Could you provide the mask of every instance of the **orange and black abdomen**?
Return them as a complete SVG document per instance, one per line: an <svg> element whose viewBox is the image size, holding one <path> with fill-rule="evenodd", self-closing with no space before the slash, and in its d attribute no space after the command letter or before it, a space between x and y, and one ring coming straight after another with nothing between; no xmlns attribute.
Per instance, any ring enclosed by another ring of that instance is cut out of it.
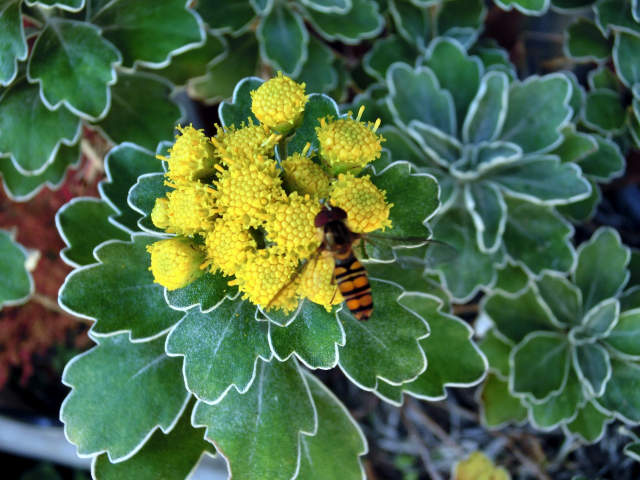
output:
<svg viewBox="0 0 640 480"><path fill-rule="evenodd" d="M355 318L359 320L368 320L372 314L373 308L373 304L370 285L368 279L366 270L353 254L352 249L344 253L336 253L334 257L335 265L334 275L339 289L345 301L347 306Z"/></svg>

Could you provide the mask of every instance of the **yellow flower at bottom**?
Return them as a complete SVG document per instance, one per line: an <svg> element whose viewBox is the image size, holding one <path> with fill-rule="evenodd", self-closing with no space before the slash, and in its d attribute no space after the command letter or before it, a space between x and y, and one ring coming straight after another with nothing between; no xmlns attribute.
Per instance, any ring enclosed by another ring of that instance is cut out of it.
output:
<svg viewBox="0 0 640 480"><path fill-rule="evenodd" d="M298 260L291 256L274 253L267 250L260 250L249 255L247 261L236 273L236 280L229 283L237 285L244 294L243 298L248 298L251 302L264 308L279 309L289 312L295 309L298 304L294 282L289 283L295 274L298 264Z"/></svg>
<svg viewBox="0 0 640 480"><path fill-rule="evenodd" d="M314 224L315 217L322 208L319 202L308 195L302 196L294 192L284 201L271 203L267 206L268 218L265 225L268 240L274 242L278 251L285 253L290 253L305 259L310 254L321 244L317 229Z"/></svg>
<svg viewBox="0 0 640 480"><path fill-rule="evenodd" d="M389 216L390 209L393 205L386 202L386 192L377 188L371 181L369 176L355 177L350 174L340 174L331 186L330 201L331 205L339 207L345 210L347 214L347 226L353 231L359 233L366 233L392 226Z"/></svg>
<svg viewBox="0 0 640 480"><path fill-rule="evenodd" d="M252 103L252 111L258 120L272 129L280 133L286 133L293 128L301 121L308 98L305 94L305 84L296 82L278 72L277 76L263 83L258 89L251 91Z"/></svg>
<svg viewBox="0 0 640 480"><path fill-rule="evenodd" d="M504 468L495 466L491 460L482 453L475 451L467 459L460 462L456 465L453 480L510 480L510 475Z"/></svg>
<svg viewBox="0 0 640 480"><path fill-rule="evenodd" d="M305 267L300 277L297 293L302 297L305 297L314 302L324 306L327 311L331 311L331 306L342 302L343 298L336 284L333 280L335 265L333 257L329 254L325 252L316 258L309 260L309 264Z"/></svg>
<svg viewBox="0 0 640 480"><path fill-rule="evenodd" d="M320 121L320 126L315 128L319 143L319 156L328 168L335 174L352 171L356 173L369 163L380 157L382 148L381 143L385 140L382 136L375 134L380 122L365 124L359 120L363 110L362 108L356 120L350 117L335 120L323 118Z"/></svg>
<svg viewBox="0 0 640 480"><path fill-rule="evenodd" d="M215 190L211 187L198 182L178 186L175 190L167 194L168 200L168 208L169 226L165 230L170 233L175 233L188 236L210 230L212 226L214 217L216 213L215 202Z"/></svg>
<svg viewBox="0 0 640 480"><path fill-rule="evenodd" d="M283 176L285 185L290 191L295 191L301 194L306 194L315 195L321 198L327 198L329 191L329 177L319 164L314 163L311 159L300 153L295 153L282 161Z"/></svg>
<svg viewBox="0 0 640 480"><path fill-rule="evenodd" d="M213 267L220 269L225 275L229 276L234 275L241 266L246 263L249 255L254 252L257 246L255 241L247 229L243 228L242 224L238 221L228 220L224 218L218 218L215 222L213 230L206 234L205 241L208 263Z"/></svg>
<svg viewBox="0 0 640 480"><path fill-rule="evenodd" d="M204 272L199 268L204 256L198 246L186 239L182 238L169 238L171 239L161 240L146 247L151 256L151 265L149 269L152 273L155 281L169 290L173 290L184 287L192 282L200 276Z"/></svg>
<svg viewBox="0 0 640 480"><path fill-rule="evenodd" d="M177 184L194 181L208 177L215 173L214 165L216 164L215 155L215 149L209 138L205 136L203 130L197 130L190 125L185 127L177 126L182 135L176 137L176 141L169 151L169 157L158 156L159 159L166 160L168 164L168 168L167 177Z"/></svg>

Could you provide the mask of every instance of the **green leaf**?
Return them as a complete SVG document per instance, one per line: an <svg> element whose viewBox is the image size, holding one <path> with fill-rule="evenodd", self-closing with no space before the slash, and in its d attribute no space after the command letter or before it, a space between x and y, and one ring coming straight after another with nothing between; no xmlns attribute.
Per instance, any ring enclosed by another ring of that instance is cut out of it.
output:
<svg viewBox="0 0 640 480"><path fill-rule="evenodd" d="M393 226L389 231L394 237L419 237L428 238L429 230L423 223L434 214L439 204L438 198L439 190L437 182L431 175L415 172L415 168L408 162L398 162L393 163L372 178L373 183L380 189L386 191L386 201L393 204L389 216ZM407 196L406 191L412 192L412 196Z"/></svg>
<svg viewBox="0 0 640 480"><path fill-rule="evenodd" d="M415 69L406 64L397 63L391 66L387 73L387 81L389 92L387 99L388 106L397 122L406 128L413 119L435 127L450 135L454 135L456 131L456 117L453 99L450 93L439 86L438 80L432 70L427 67L419 67Z"/></svg>
<svg viewBox="0 0 640 480"><path fill-rule="evenodd" d="M609 354L603 347L596 343L585 343L587 344L577 345L573 350L573 365L581 381L589 395L597 397L602 395L606 388L607 383L611 375L611 366Z"/></svg>
<svg viewBox="0 0 640 480"><path fill-rule="evenodd" d="M180 367L180 361L166 356L164 352L165 337L142 343L130 343L127 333L97 339L98 345L73 359L65 368L62 379L63 383L72 388L61 408L60 418L65 425L66 438L76 445L79 455L94 455L106 451L111 462L122 461L135 454L158 427L165 433L172 430L187 405L189 394L184 388Z"/></svg>
<svg viewBox="0 0 640 480"><path fill-rule="evenodd" d="M155 236L134 235L131 242L124 242L115 240L101 244L94 252L100 263L80 268L70 274L61 289L59 301L62 306L78 316L96 321L91 330L96 335L109 335L124 331L130 332L131 339L142 339L156 336L172 327L181 317L182 313L171 309L166 303L162 294L164 287L154 282L152 274L149 270L150 256L145 247L159 239Z"/></svg>
<svg viewBox="0 0 640 480"><path fill-rule="evenodd" d="M564 163L573 162L577 162L598 150L598 143L595 136L581 132L576 132L574 124L571 124L563 130L563 141L552 153L560 157Z"/></svg>
<svg viewBox="0 0 640 480"><path fill-rule="evenodd" d="M624 173L625 165L625 160L617 143L613 141L598 135L592 135L597 144L597 150L581 159L577 162L584 174L591 178L600 182L608 182Z"/></svg>
<svg viewBox="0 0 640 480"><path fill-rule="evenodd" d="M606 389L603 395L595 400L602 407L611 412L624 421L636 423L640 422L640 389L638 389L638 384L640 380L640 365L612 358L611 363L612 373Z"/></svg>
<svg viewBox="0 0 640 480"><path fill-rule="evenodd" d="M242 1L214 0L210 0L205 2L198 2L196 6L197 11L212 30L216 32L236 34L245 31L256 15L254 10L249 2Z"/></svg>
<svg viewBox="0 0 640 480"><path fill-rule="evenodd" d="M314 369L318 368L327 369L333 368L338 363L338 345L343 346L345 342L345 335L341 324L337 319L335 312L327 312L322 306L307 300L302 300L300 309L292 322L286 328L269 321L269 342L276 357L283 362L293 354L308 367Z"/></svg>
<svg viewBox="0 0 640 480"><path fill-rule="evenodd" d="M589 61L595 61L604 60L609 57L611 50L610 42L605 38L594 22L581 16L576 22L569 26L567 32L566 45L569 56L576 60Z"/></svg>
<svg viewBox="0 0 640 480"><path fill-rule="evenodd" d="M69 167L77 167L81 160L80 149L78 143L71 147L61 144L53 162L47 166L41 174L35 175L23 175L16 169L10 158L0 158L0 173L2 176L5 192L9 198L15 201L28 201L40 192L45 185L52 190L59 188L64 181L65 176Z"/></svg>
<svg viewBox="0 0 640 480"><path fill-rule="evenodd" d="M23 247L12 239L8 232L0 230L0 270L2 274L0 277L0 310L5 306L17 305L25 302L32 293L34 289L33 279L31 275L27 270L27 254Z"/></svg>
<svg viewBox="0 0 640 480"><path fill-rule="evenodd" d="M585 312L603 300L616 296L622 289L628 278L628 273L626 269L630 256L629 249L623 245L617 232L610 228L600 228L594 233L589 241L584 243L579 247L577 264L573 277L575 284L581 289L583 298L583 308Z"/></svg>
<svg viewBox="0 0 640 480"><path fill-rule="evenodd" d="M403 290L394 284L370 277L374 306L373 316L365 322L356 320L346 309L340 310L337 315L345 332L347 340L346 344L340 347L339 358L339 366L351 380L362 388L369 390L375 390L378 378L395 385L415 379L426 367L426 360L418 340L427 336L430 331L423 319L400 304L398 298Z"/></svg>
<svg viewBox="0 0 640 480"><path fill-rule="evenodd" d="M311 23L318 32L325 40L334 41L339 41L349 45L356 44L363 40L375 37L382 29L384 25L384 21L379 12L377 3L365 0L352 0L352 7L347 15L343 13L326 13L311 9L307 9L304 11L306 19Z"/></svg>
<svg viewBox="0 0 640 480"><path fill-rule="evenodd" d="M478 90L483 68L479 59L475 57L470 57L459 43L445 37L438 37L430 44L424 64L432 69L436 76L441 87L451 92L456 112L456 118L461 120L465 118L469 105Z"/></svg>
<svg viewBox="0 0 640 480"><path fill-rule="evenodd" d="M338 78L338 74L333 66L335 55L331 49L315 37L311 36L309 40L308 51L308 57L296 79L299 82L305 82L305 91L316 93L327 92L333 89L337 86Z"/></svg>
<svg viewBox="0 0 640 480"><path fill-rule="evenodd" d="M503 198L499 190L492 182L471 182L465 185L465 204L469 212L473 219L476 230L476 234L478 245L481 251L489 253L494 252L498 249L501 244L501 239L507 220L507 208Z"/></svg>
<svg viewBox="0 0 640 480"><path fill-rule="evenodd" d="M436 266L443 276L443 282L454 298L460 303L464 303L470 300L477 292L480 286L490 285L495 279L494 263L501 258L500 250L493 255L480 252L476 238L476 231L471 218L465 208L453 208L436 217L430 224L433 230L433 237L450 245L457 250L457 255L449 261Z"/></svg>
<svg viewBox="0 0 640 480"><path fill-rule="evenodd" d="M288 153L301 152L304 148L307 142L310 142L312 150L317 151L319 145L316 134L315 128L320 125L320 119L329 116L337 117L339 114L338 106L332 98L326 95L320 94L311 94L305 107L302 122L288 145Z"/></svg>
<svg viewBox="0 0 640 480"><path fill-rule="evenodd" d="M528 334L542 330L546 331L555 330L556 326L547 307L536 293L532 287L528 287L524 292L514 295L500 292L494 293L487 297L482 306L483 313L487 314L493 322L500 333L513 342L520 343Z"/></svg>
<svg viewBox="0 0 640 480"><path fill-rule="evenodd" d="M573 223L584 223L594 216L599 203L602 197L600 188L594 180L589 179L592 189L591 194L585 199L574 203L556 206L557 211L567 218Z"/></svg>
<svg viewBox="0 0 640 480"><path fill-rule="evenodd" d="M490 428L499 428L508 423L518 423L524 421L527 417L527 410L522 404L519 398L513 396L509 393L508 382L502 380L495 374L489 373L479 393L479 397L481 401L480 415L484 424Z"/></svg>
<svg viewBox="0 0 640 480"><path fill-rule="evenodd" d="M536 428L544 430L551 430L559 425L575 418L579 407L583 402L582 388L580 382L574 372L570 369L566 384L560 393L551 396L545 401L541 403L532 403L528 406L532 423Z"/></svg>
<svg viewBox="0 0 640 480"><path fill-rule="evenodd" d="M374 43L372 48L366 53L363 59L363 67L367 73L380 82L384 82L389 67L396 62L411 63L415 57L415 50L400 37L393 34L378 40Z"/></svg>
<svg viewBox="0 0 640 480"><path fill-rule="evenodd" d="M611 421L609 417L596 408L592 402L588 402L585 406L579 409L578 414L574 420L566 425L567 430L573 434L577 435L584 441L588 443L595 443L601 438L604 433L606 425Z"/></svg>
<svg viewBox="0 0 640 480"><path fill-rule="evenodd" d="M590 89L604 88L616 91L620 89L620 82L610 67L605 64L593 70L589 71L587 81Z"/></svg>
<svg viewBox="0 0 640 480"><path fill-rule="evenodd" d="M570 346L567 340L563 335L552 332L531 332L511 351L510 363L513 367L510 372L509 382L510 388L515 394L530 395L538 401L544 400L553 394L559 393L565 388L570 366Z"/></svg>
<svg viewBox="0 0 640 480"><path fill-rule="evenodd" d="M533 15L538 16L543 14L549 9L550 0L496 0L496 4L501 8L508 11L514 8L526 15Z"/></svg>
<svg viewBox="0 0 640 480"><path fill-rule="evenodd" d="M566 278L554 272L545 272L536 283L537 290L546 304L557 320L569 326L580 325L582 318L582 298L581 291Z"/></svg>
<svg viewBox="0 0 640 480"><path fill-rule="evenodd" d="M616 92L606 89L596 89L587 94L586 102L584 112L584 121L586 125L604 134L613 133L618 133L623 129L626 119L625 112L620 95Z"/></svg>
<svg viewBox="0 0 640 480"><path fill-rule="evenodd" d="M37 6L41 6L45 8L51 8L55 7L65 11L76 12L84 8L85 4L85 0L27 0L26 3L29 7L36 5Z"/></svg>
<svg viewBox="0 0 640 480"><path fill-rule="evenodd" d="M231 389L217 404L209 405L198 401L193 416L193 425L207 427L205 436L227 460L231 477L239 479L259 478L264 479L291 479L298 470L301 433L315 435L318 421L314 403L302 372L293 360L283 363L273 360L269 363L260 362L257 367L256 378L247 392L243 394Z"/></svg>
<svg viewBox="0 0 640 480"><path fill-rule="evenodd" d="M48 110L39 97L38 87L21 81L4 90L0 97L0 155L9 156L18 172L24 175L38 175L44 172L54 161L61 143L68 145L75 144L81 133L80 120L64 108L59 108L55 111Z"/></svg>
<svg viewBox="0 0 640 480"><path fill-rule="evenodd" d="M164 67L170 62L170 57L183 51L202 45L205 40L205 33L195 12L187 6L183 0L166 0L160 3L153 0L143 0L132 3L126 0L116 0L105 3L99 10L92 12L91 22L101 28L105 37L117 47L122 54L123 66L128 67L142 65L153 68Z"/></svg>
<svg viewBox="0 0 640 480"><path fill-rule="evenodd" d="M580 338L598 339L608 336L609 332L613 329L618 321L620 308L618 300L614 298L603 300L603 301L593 307L587 312L582 320L582 325L573 332Z"/></svg>
<svg viewBox="0 0 640 480"><path fill-rule="evenodd" d="M483 0L448 0L442 3L441 9L437 18L438 27L438 31L441 35L452 36L456 29L461 30L478 31L483 23L487 13L487 9ZM477 32L473 36L473 42L477 37ZM465 48L471 46L465 44Z"/></svg>
<svg viewBox="0 0 640 480"><path fill-rule="evenodd" d="M635 442L628 443L624 448L624 453L631 458L637 462L640 461L640 441L633 441Z"/></svg>
<svg viewBox="0 0 640 480"><path fill-rule="evenodd" d="M399 33L405 40L420 50L424 49L429 40L434 34L435 13L430 9L426 8L422 8L409 1L399 0L389 0L389 10ZM407 63L413 63L412 61Z"/></svg>
<svg viewBox="0 0 640 480"><path fill-rule="evenodd" d="M385 138L384 148L390 151L394 160L406 160L418 166L426 165L424 153L415 145L404 131L393 125L385 125L377 131Z"/></svg>
<svg viewBox="0 0 640 480"><path fill-rule="evenodd" d="M635 84L640 82L640 49L640 32L634 35L626 32L616 32L613 54L614 64L619 78L626 86L630 88Z"/></svg>
<svg viewBox="0 0 640 480"><path fill-rule="evenodd" d="M221 122L225 126L235 126L239 127L243 122L248 122L251 118L257 125L259 122L252 112L251 107L252 102L250 92L257 89L264 81L256 77L250 77L242 80L235 87L231 101L222 101L219 107L219 114Z"/></svg>
<svg viewBox="0 0 640 480"><path fill-rule="evenodd" d="M487 368L487 360L471 339L473 331L468 325L457 317L441 312L442 303L439 298L428 296L417 292L404 295L400 298L399 302L428 321L430 332L429 336L420 340L420 346L427 356L428 368L414 380L407 383L402 383L402 389L408 393L419 398L433 400L446 398L447 394L445 387L469 387L477 384L484 378Z"/></svg>
<svg viewBox="0 0 640 480"><path fill-rule="evenodd" d="M497 278L495 283L492 288L501 290L508 293L517 293L524 289L528 285L529 277L525 270L521 266L516 264L509 260L508 260L504 266L497 269Z"/></svg>
<svg viewBox="0 0 640 480"><path fill-rule="evenodd" d="M509 90L508 111L500 138L520 145L525 153L541 153L551 150L561 143L562 139L561 130L571 117L572 110L568 103L571 98L572 88L571 83L565 75L556 73L541 77L533 76L522 82L514 82Z"/></svg>
<svg viewBox="0 0 640 480"><path fill-rule="evenodd" d="M244 78L255 74L257 61L259 57L258 44L254 34L246 34L236 38L229 39L228 52L224 57L208 66L205 75L193 79L189 82L187 90L191 97L211 103L216 103L221 99L231 97L237 84Z"/></svg>
<svg viewBox="0 0 640 480"><path fill-rule="evenodd" d="M88 197L76 197L66 204L56 213L56 225L61 236L67 246L60 253L63 260L74 268L96 263L97 259L93 254L94 249L103 242L111 239L126 240L130 237L127 233L111 224L108 220L109 216L113 213L113 209L103 201Z"/></svg>
<svg viewBox="0 0 640 480"><path fill-rule="evenodd" d="M257 321L255 317L256 307L247 301L233 300L226 298L211 311L204 313L198 309L190 309L178 324L171 330L166 343L167 355L184 357L184 373L187 389L195 395L198 399L208 403L217 403L233 386L240 393L246 392L254 380L258 358L268 362L271 358L267 335L268 325L264 322Z"/></svg>
<svg viewBox="0 0 640 480"><path fill-rule="evenodd" d="M299 74L305 61L307 60L309 36L299 15L283 5L277 4L261 21L257 31L257 37L260 44L262 57L276 70L280 70L288 75L295 76Z"/></svg>
<svg viewBox="0 0 640 480"><path fill-rule="evenodd" d="M481 144L472 147L467 153L466 157L454 164L451 173L462 180L466 180L478 178L482 174L489 173L494 169L500 166L509 164L514 162L522 157L522 150L518 145L508 142L497 141L490 143L482 142Z"/></svg>
<svg viewBox="0 0 640 480"><path fill-rule="evenodd" d="M582 176L579 168L572 163L562 163L557 156L528 156L516 162L499 167L491 172L491 179L512 195L533 202L543 202L547 204L569 203L586 198L590 192L590 184Z"/></svg>
<svg viewBox="0 0 640 480"><path fill-rule="evenodd" d="M150 150L154 150L157 144L163 140L172 140L174 127L181 116L180 108L170 100L173 87L169 82L158 76L141 72L129 73L120 72L118 82L111 88L112 104L107 116L97 124L108 138L117 144L130 141Z"/></svg>
<svg viewBox="0 0 640 480"><path fill-rule="evenodd" d="M635 360L640 360L640 310L637 309L624 312L620 315L618 323L604 340L606 344L613 348L618 352Z"/></svg>
<svg viewBox="0 0 640 480"><path fill-rule="evenodd" d="M162 164L153 154L134 144L126 143L112 148L105 158L105 169L106 179L101 181L98 186L101 196L117 212L109 219L118 226L132 232L138 229L137 222L141 215L129 206L127 201L130 188L135 185L139 176L144 174L162 171Z"/></svg>
<svg viewBox="0 0 640 480"><path fill-rule="evenodd" d="M186 311L195 306L200 306L201 310L206 312L214 308L226 297L233 298L237 293L237 287L228 285L229 278L224 276L218 272L214 274L207 272L185 287L171 291L165 290L165 298L167 302L173 309Z"/></svg>
<svg viewBox="0 0 640 480"><path fill-rule="evenodd" d="M640 28L636 19L633 17L630 0L623 0L622 4L619 0L601 0L593 7L596 17L596 22L602 31L608 36L612 29L616 31L620 30L632 33L640 33Z"/></svg>
<svg viewBox="0 0 640 480"><path fill-rule="evenodd" d="M564 272L570 269L573 264L575 253L569 239L573 232L571 226L549 207L531 203L510 197L506 197L508 212L507 224L502 238L508 254L514 259L521 262L534 273L538 274L545 270L553 270Z"/></svg>
<svg viewBox="0 0 640 480"><path fill-rule="evenodd" d="M213 454L215 451L211 445L203 439L204 432L191 426L190 417L191 409L187 407L174 428L167 434L156 430L142 448L132 457L124 462L110 463L108 457L104 454L94 457L92 468L93 477L100 480L182 480L188 477L205 454Z"/></svg>
<svg viewBox="0 0 640 480"><path fill-rule="evenodd" d="M500 132L507 114L508 91L509 79L505 73L493 71L485 74L482 78L477 91L466 113L462 129L462 136L465 143L478 143L484 141L494 141Z"/></svg>
<svg viewBox="0 0 640 480"><path fill-rule="evenodd" d="M296 478L301 480L328 479L360 480L365 478L365 473L360 457L368 452L366 439L355 421L341 402L312 374L305 372L305 376L317 411L318 425L316 434L312 436L303 435L300 439L300 467Z"/></svg>
<svg viewBox="0 0 640 480"><path fill-rule="evenodd" d="M635 285L623 292L619 297L622 312L628 313L625 311L628 310L640 308L640 285Z"/></svg>
<svg viewBox="0 0 640 480"><path fill-rule="evenodd" d="M167 192L171 191L171 188L165 184L164 174L161 172L144 174L139 177L135 185L130 189L128 199L129 206L143 215L138 221L138 225L141 230L153 233L164 233L164 230L158 228L152 223L150 215L152 210L155 205L157 199L166 197Z"/></svg>
<svg viewBox="0 0 640 480"><path fill-rule="evenodd" d="M5 86L9 85L15 78L18 72L18 61L26 60L28 51L21 15L20 4L20 0L10 0L4 2L0 10L0 85Z"/></svg>
<svg viewBox="0 0 640 480"><path fill-rule="evenodd" d="M57 108L62 103L75 114L93 120L104 117L110 106L110 94L109 85L116 81L116 73L114 67L121 62L121 54L110 42L101 37L99 29L93 25L76 21L50 17L46 26L35 42L28 66L28 77L30 82L39 82L43 102L52 110Z"/></svg>
<svg viewBox="0 0 640 480"><path fill-rule="evenodd" d="M427 154L430 161L445 167L445 168L459 160L462 155L462 146L458 140L454 137L446 134L437 128L413 119L409 124L409 129L407 133L419 144L423 151Z"/></svg>
<svg viewBox="0 0 640 480"><path fill-rule="evenodd" d="M509 355L513 345L508 341L497 333L493 327L487 333L479 345L481 350L487 358L489 366L489 371L505 379L508 377L509 371Z"/></svg>
<svg viewBox="0 0 640 480"><path fill-rule="evenodd" d="M321 12L346 14L352 7L352 0L302 0L301 3L310 8Z"/></svg>
<svg viewBox="0 0 640 480"><path fill-rule="evenodd" d="M171 58L171 63L162 69L156 69L155 73L160 76L165 78L177 86L181 86L187 84L190 79L204 75L209 64L213 64L222 60L227 54L227 42L225 38L218 34L207 32L205 42L202 46L188 50Z"/></svg>

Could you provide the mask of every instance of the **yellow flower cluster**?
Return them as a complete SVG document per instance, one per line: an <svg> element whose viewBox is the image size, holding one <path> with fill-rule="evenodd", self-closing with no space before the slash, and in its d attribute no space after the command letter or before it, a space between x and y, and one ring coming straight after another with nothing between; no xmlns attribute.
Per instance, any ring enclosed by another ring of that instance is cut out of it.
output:
<svg viewBox="0 0 640 480"><path fill-rule="evenodd" d="M510 480L511 476L504 468L495 466L493 462L481 452L475 451L468 458L460 462L456 466L453 478L455 480Z"/></svg>
<svg viewBox="0 0 640 480"><path fill-rule="evenodd" d="M293 311L302 297L329 308L343 300L333 280L334 261L330 253L321 248L323 236L313 222L325 203L343 208L347 213L347 224L354 232L363 233L390 226L389 211L392 205L386 202L385 192L377 188L368 176L356 177L357 171L379 156L382 138L375 134L378 125L365 125L357 118L321 119L317 132L319 147L317 152L311 152L311 143L277 163L274 147L279 144L281 154L286 151L286 143L303 116L307 99L303 86L280 74L252 92L252 111L261 124L250 121L238 127L218 127L216 136L211 138L191 126L178 128L180 133L166 160L168 167L164 182L172 189L165 197L157 199L150 218L156 227L177 236L150 245L151 268L155 281L170 289L181 288L207 270L229 276L229 285L237 285L245 298L265 309Z"/></svg>

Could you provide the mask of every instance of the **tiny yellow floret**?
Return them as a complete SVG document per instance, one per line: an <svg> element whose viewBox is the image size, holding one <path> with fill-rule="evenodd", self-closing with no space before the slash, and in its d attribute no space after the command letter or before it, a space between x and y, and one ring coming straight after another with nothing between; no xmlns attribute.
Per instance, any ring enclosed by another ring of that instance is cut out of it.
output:
<svg viewBox="0 0 640 480"><path fill-rule="evenodd" d="M375 133L380 122L366 124L359 121L359 115L356 119L348 117L335 120L330 117L320 119L320 126L315 128L319 143L319 156L329 170L335 174L347 172L358 173L364 166L380 157L384 138Z"/></svg>
<svg viewBox="0 0 640 480"><path fill-rule="evenodd" d="M337 179L331 184L330 199L331 205L339 207L345 210L347 214L347 226L353 231L359 233L366 233L392 226L389 217L390 209L393 205L386 202L386 192L377 188L371 181L369 176L356 177L351 174L340 174Z"/></svg>
<svg viewBox="0 0 640 480"><path fill-rule="evenodd" d="M265 226L267 234L267 239L275 244L274 248L281 252L295 255L301 258L306 258L320 246L320 240L317 229L314 224L315 217L322 208L319 202L308 195L301 196L297 192L293 192L283 201L270 203L267 208L268 216Z"/></svg>
<svg viewBox="0 0 640 480"><path fill-rule="evenodd" d="M243 298L247 298L253 303L267 309L280 309L286 312L290 312L296 308L298 301L295 293L296 287L295 282L290 282L293 278L298 262L294 257L271 252L270 249L263 249L251 254L248 260L236 273L236 280L229 284L236 284L243 293Z"/></svg>
<svg viewBox="0 0 640 480"><path fill-rule="evenodd" d="M504 468L495 466L493 462L481 452L475 451L468 458L460 462L456 465L453 480L510 480L511 476Z"/></svg>
<svg viewBox="0 0 640 480"><path fill-rule="evenodd" d="M169 202L167 198L157 198L151 213L151 219L153 224L159 229L166 230L170 225L169 206Z"/></svg>
<svg viewBox="0 0 640 480"><path fill-rule="evenodd" d="M226 218L238 221L246 227L257 227L268 219L267 208L269 204L285 199L285 193L281 186L281 181L275 161L264 157L257 156L251 159L246 159L222 171L218 179L215 183L216 189L215 195L218 211Z"/></svg>
<svg viewBox="0 0 640 480"><path fill-rule="evenodd" d="M169 290L173 290L184 287L192 282L200 276L204 272L199 268L205 256L194 243L184 238L169 238L171 239L161 240L146 247L151 256L151 265L149 269L152 273L155 281Z"/></svg>
<svg viewBox="0 0 640 480"><path fill-rule="evenodd" d="M233 127L223 128L217 125L216 126L218 132L216 136L211 139L216 148L217 155L225 165L230 166L236 165L239 162L258 156L272 156L274 147L281 137L272 133L263 125L255 125L249 118L249 123L238 128Z"/></svg>
<svg viewBox="0 0 640 480"><path fill-rule="evenodd" d="M171 185L177 188L167 194L168 202L168 221L169 225L166 229L167 232L182 235L189 236L210 230L217 210L215 206L215 190L211 187L198 182L191 182L193 183L182 185Z"/></svg>
<svg viewBox="0 0 640 480"><path fill-rule="evenodd" d="M169 157L158 156L159 159L166 160L168 164L168 169L167 176L174 184L181 184L207 178L213 175L215 171L214 167L216 163L215 149L209 138L205 136L203 130L197 130L190 125L185 127L179 126L177 128L182 135L176 136L176 141L169 151Z"/></svg>
<svg viewBox="0 0 640 480"><path fill-rule="evenodd" d="M324 306L327 311L331 310L332 306L342 302L343 298L336 284L333 280L333 276L335 267L335 262L332 256L325 252L313 259L309 260L309 263L301 274L297 291L300 297L306 297L311 301Z"/></svg>
<svg viewBox="0 0 640 480"><path fill-rule="evenodd" d="M296 153L286 158L282 163L283 175L285 187L290 191L294 191L303 195L306 194L314 195L320 198L327 198L329 191L329 185L330 179L321 166L315 163L308 157L300 153Z"/></svg>
<svg viewBox="0 0 640 480"><path fill-rule="evenodd" d="M265 82L257 89L251 92L252 102L252 111L260 122L279 134L285 134L298 125L301 121L308 98L305 94L305 84L296 82L278 72L277 76Z"/></svg>
<svg viewBox="0 0 640 480"><path fill-rule="evenodd" d="M255 252L257 246L255 241L248 230L244 228L240 222L232 220L225 219L221 217L216 220L212 231L206 233L205 241L207 257L207 263L214 271L218 269L228 276L234 275L241 266L246 263L250 254Z"/></svg>

